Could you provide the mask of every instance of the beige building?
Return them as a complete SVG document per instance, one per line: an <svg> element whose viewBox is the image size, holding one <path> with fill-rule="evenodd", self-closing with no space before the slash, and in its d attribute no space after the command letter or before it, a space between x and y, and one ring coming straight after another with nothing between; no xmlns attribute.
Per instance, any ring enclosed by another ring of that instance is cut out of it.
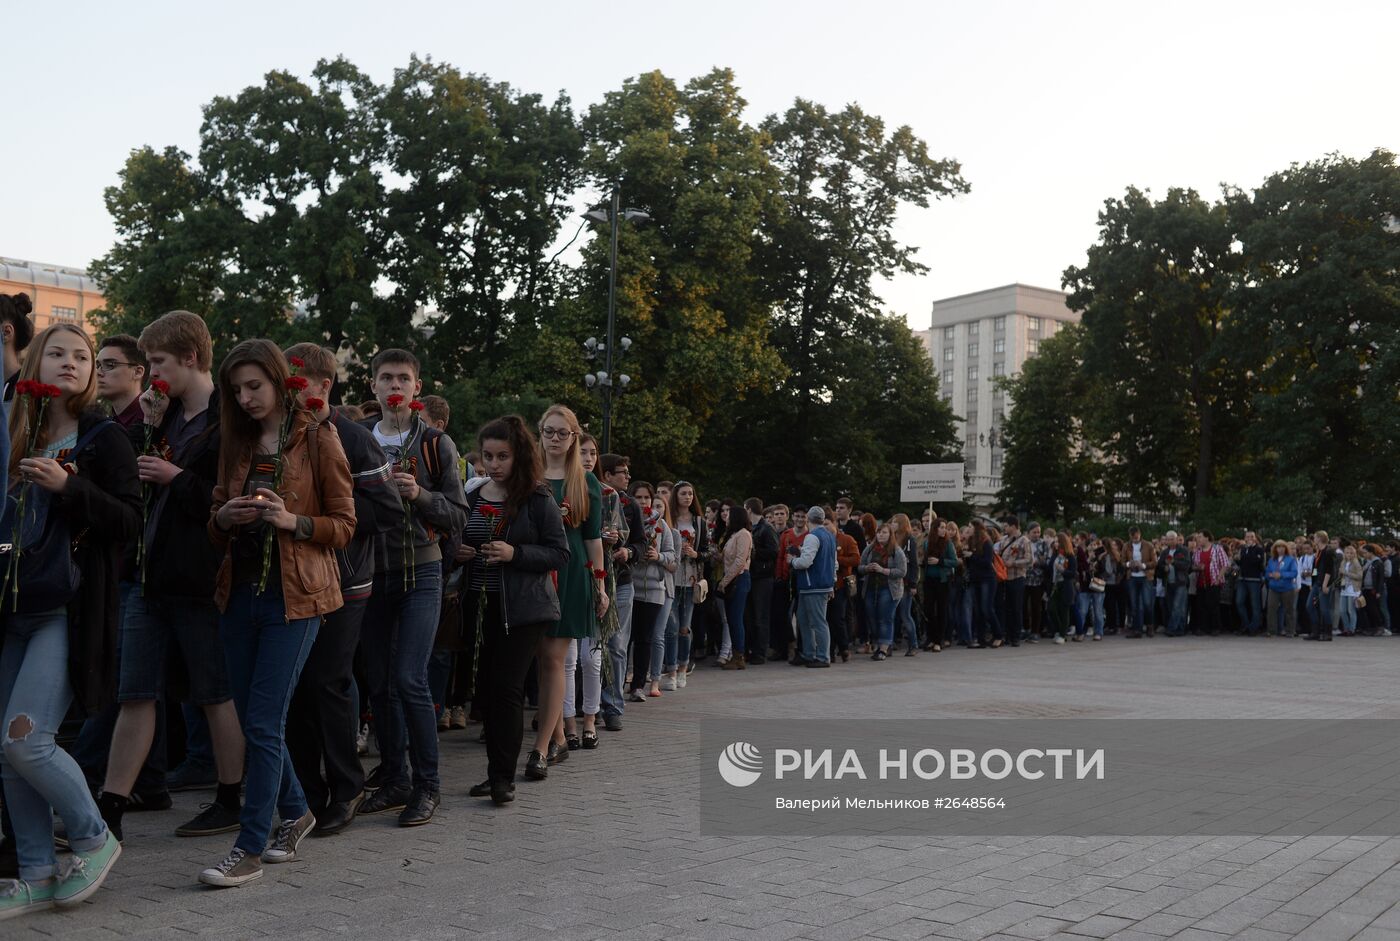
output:
<svg viewBox="0 0 1400 941"><path fill-rule="evenodd" d="M938 300L932 304L931 328L922 335L940 380L940 393L960 418L966 476L966 501L975 505L990 505L1001 484L1002 459L1001 434L1009 404L993 380L1017 374L1025 360L1036 353L1040 342L1054 335L1064 324L1077 322L1078 314L1068 309L1065 292L1019 284L1010 285Z"/></svg>
<svg viewBox="0 0 1400 941"><path fill-rule="evenodd" d="M0 256L0 293L10 294L27 293L31 299L33 310L32 315L37 332L56 322L68 322L80 325L95 338L95 328L88 320L89 313L104 306L104 297L98 285L84 270Z"/></svg>

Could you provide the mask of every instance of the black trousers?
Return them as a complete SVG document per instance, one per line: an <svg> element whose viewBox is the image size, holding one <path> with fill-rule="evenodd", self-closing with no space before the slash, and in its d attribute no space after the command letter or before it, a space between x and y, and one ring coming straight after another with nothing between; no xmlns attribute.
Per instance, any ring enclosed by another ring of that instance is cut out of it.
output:
<svg viewBox="0 0 1400 941"><path fill-rule="evenodd" d="M772 585L769 613L770 632L768 636L768 642L772 649L784 657L788 656L794 639L791 618L791 598L788 581L774 579ZM767 657L767 650L762 653Z"/></svg>
<svg viewBox="0 0 1400 941"><path fill-rule="evenodd" d="M1196 597L1197 611L1197 618L1194 623L1197 633L1218 634L1221 629L1221 586L1198 586Z"/></svg>
<svg viewBox="0 0 1400 941"><path fill-rule="evenodd" d="M355 711L354 661L369 596L346 601L343 607L326 617L316 637L291 700L286 721L286 743L297 776L314 813L331 803L351 800L363 790L364 776L356 746L359 718Z"/></svg>
<svg viewBox="0 0 1400 941"><path fill-rule="evenodd" d="M1026 629L1031 637L1037 637L1041 636L1044 623L1046 591L1044 584L1028 585L1026 590L1025 613Z"/></svg>
<svg viewBox="0 0 1400 941"><path fill-rule="evenodd" d="M830 639L829 659L834 659L834 655L849 650L850 645L846 627L847 611L853 602L842 581L838 580L831 599L828 603L827 616Z"/></svg>
<svg viewBox="0 0 1400 941"><path fill-rule="evenodd" d="M646 682L650 664L654 631L658 629L664 630L664 625L658 625L663 606L659 604L634 600L631 630L631 640L633 651L633 678L628 688L634 690L642 688ZM734 650L733 654L738 655L744 651Z"/></svg>
<svg viewBox="0 0 1400 941"><path fill-rule="evenodd" d="M770 649L770 626L774 579L770 577L752 579L750 593L747 598L746 629L746 644L750 656L755 655L766 658Z"/></svg>
<svg viewBox="0 0 1400 941"><path fill-rule="evenodd" d="M923 587L923 597L926 620L928 625L926 632L926 642L942 647L951 643L951 635L949 629L949 586L948 581L925 577Z"/></svg>
<svg viewBox="0 0 1400 941"><path fill-rule="evenodd" d="M523 725L525 681L547 627L545 623L511 624L507 632L503 619L499 592L488 592L483 625L483 634L477 678L478 696L486 738L488 780L513 782L523 742ZM463 595L464 610L475 612L480 602L480 591L466 591Z"/></svg>

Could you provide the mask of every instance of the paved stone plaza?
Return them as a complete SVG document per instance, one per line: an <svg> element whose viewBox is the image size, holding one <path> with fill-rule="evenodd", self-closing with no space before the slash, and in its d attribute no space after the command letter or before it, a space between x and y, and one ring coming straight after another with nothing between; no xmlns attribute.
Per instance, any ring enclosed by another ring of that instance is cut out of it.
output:
<svg viewBox="0 0 1400 941"><path fill-rule="evenodd" d="M625 731L606 734L596 752L576 752L543 783L520 782L516 804L499 810L464 793L484 776L484 747L476 743L477 727L443 736L444 805L434 822L416 830L399 830L391 817L363 819L339 837L307 840L301 862L268 867L264 878L240 889L212 890L195 883L197 871L222 857L233 838L178 839L171 832L208 793L178 794L176 812L127 816L125 852L106 888L75 913L38 915L3 925L0 938L257 938L462 938L637 939L1005 939L1084 938L1143 939L1400 939L1400 838L746 838L701 837L697 831L698 720L705 716L928 718L1076 717L1387 718L1400 715L1395 687L1400 641L1361 638L1322 645L1279 639L1161 639L951 652L874 663L864 658L820 672L773 664L734 673L699 667L688 689L628 708Z"/></svg>

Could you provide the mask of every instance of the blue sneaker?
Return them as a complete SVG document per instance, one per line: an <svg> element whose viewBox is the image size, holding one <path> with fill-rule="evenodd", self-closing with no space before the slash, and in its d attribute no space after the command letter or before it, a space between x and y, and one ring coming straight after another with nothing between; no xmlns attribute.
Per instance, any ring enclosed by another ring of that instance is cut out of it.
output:
<svg viewBox="0 0 1400 941"><path fill-rule="evenodd" d="M98 890L121 852L121 844L109 830L103 845L91 851L73 853L67 869L61 874L54 891L53 900L54 904L61 907L78 905Z"/></svg>
<svg viewBox="0 0 1400 941"><path fill-rule="evenodd" d="M31 911L45 910L53 907L57 880L50 880L47 884L37 886L21 880L2 880L0 884L0 921L15 917Z"/></svg>

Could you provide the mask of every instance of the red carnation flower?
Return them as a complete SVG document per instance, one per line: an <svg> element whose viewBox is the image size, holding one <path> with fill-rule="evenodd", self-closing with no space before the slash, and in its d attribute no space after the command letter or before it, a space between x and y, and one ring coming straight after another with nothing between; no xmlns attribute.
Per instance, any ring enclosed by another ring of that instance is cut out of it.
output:
<svg viewBox="0 0 1400 941"><path fill-rule="evenodd" d="M397 409L404 403L404 396L400 394L392 394L387 397L386 402L387 406L391 409Z"/></svg>
<svg viewBox="0 0 1400 941"><path fill-rule="evenodd" d="M286 383L287 390L294 392L302 391L308 388L309 384L308 380L304 377L297 375L292 375L287 378Z"/></svg>
<svg viewBox="0 0 1400 941"><path fill-rule="evenodd" d="M493 518L499 515L500 511L498 507L490 505L482 505L479 508L482 515L489 518Z"/></svg>
<svg viewBox="0 0 1400 941"><path fill-rule="evenodd" d="M310 397L305 400L305 406L309 411L317 412L324 407L325 403L321 398Z"/></svg>
<svg viewBox="0 0 1400 941"><path fill-rule="evenodd" d="M692 541L692 536L691 532L687 530L688 531L682 531L681 533L683 541L688 542Z"/></svg>
<svg viewBox="0 0 1400 941"><path fill-rule="evenodd" d="M421 401L414 399L409 404L409 409L415 412L422 411L425 407Z"/></svg>
<svg viewBox="0 0 1400 941"><path fill-rule="evenodd" d="M16 384L15 391L17 395L26 396L32 396L36 394L39 383L34 380L21 380Z"/></svg>
<svg viewBox="0 0 1400 941"><path fill-rule="evenodd" d="M150 388L158 395L168 396L170 393L170 386L168 382L162 379L153 379L150 384Z"/></svg>
<svg viewBox="0 0 1400 941"><path fill-rule="evenodd" d="M294 357L289 357L289 363L292 368L302 368L305 366L305 362L302 358L293 356Z"/></svg>
<svg viewBox="0 0 1400 941"><path fill-rule="evenodd" d="M35 394L44 398L56 398L61 397L63 393L61 389L55 385L39 383Z"/></svg>

